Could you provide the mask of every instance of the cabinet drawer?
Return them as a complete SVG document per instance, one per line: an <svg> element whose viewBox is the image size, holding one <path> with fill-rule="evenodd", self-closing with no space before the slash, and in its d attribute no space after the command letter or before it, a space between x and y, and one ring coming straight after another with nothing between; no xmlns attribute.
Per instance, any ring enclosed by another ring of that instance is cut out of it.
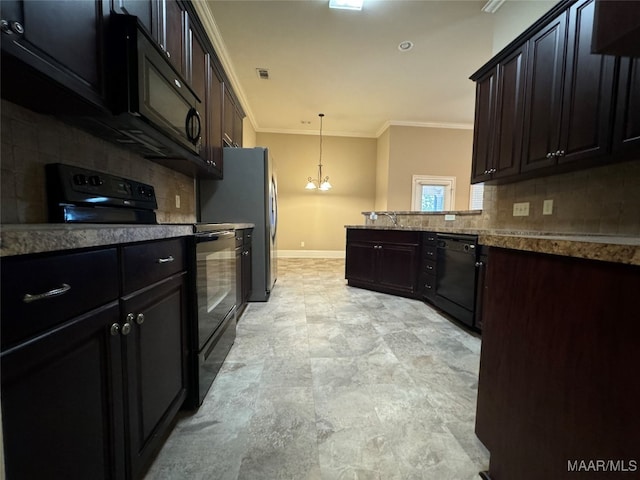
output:
<svg viewBox="0 0 640 480"><path fill-rule="evenodd" d="M239 248L243 246L244 239L243 238L243 231L241 230L236 230L235 233L235 247L238 248Z"/></svg>
<svg viewBox="0 0 640 480"><path fill-rule="evenodd" d="M2 288L1 325L2 349L43 332L54 326L104 304L118 297L118 265L116 248L101 250L59 254L26 258L20 256L3 258L1 273Z"/></svg>
<svg viewBox="0 0 640 480"><path fill-rule="evenodd" d="M423 273L420 277L421 285L421 289L424 297L430 299L435 296L436 286L436 275L425 274Z"/></svg>
<svg viewBox="0 0 640 480"><path fill-rule="evenodd" d="M434 248L437 244L437 233L435 232L423 232L422 239L423 237L423 244L426 246L434 246Z"/></svg>
<svg viewBox="0 0 640 480"><path fill-rule="evenodd" d="M123 248L123 292L127 294L177 273L185 270L185 246L183 237L175 239L158 241L131 245Z"/></svg>
<svg viewBox="0 0 640 480"><path fill-rule="evenodd" d="M250 246L252 241L253 231L253 229L247 229L243 230L243 244L246 246Z"/></svg>
<svg viewBox="0 0 640 480"><path fill-rule="evenodd" d="M435 262L437 258L437 250L436 246L431 247L426 245L423 249L423 259L426 261L433 261Z"/></svg>
<svg viewBox="0 0 640 480"><path fill-rule="evenodd" d="M363 242L386 243L390 243L414 245L419 245L420 241L420 232L416 231L386 230L378 229L347 229L347 242L358 241Z"/></svg>
<svg viewBox="0 0 640 480"><path fill-rule="evenodd" d="M423 263L423 273L433 275L435 275L436 269L436 262L434 261L428 260L424 260Z"/></svg>

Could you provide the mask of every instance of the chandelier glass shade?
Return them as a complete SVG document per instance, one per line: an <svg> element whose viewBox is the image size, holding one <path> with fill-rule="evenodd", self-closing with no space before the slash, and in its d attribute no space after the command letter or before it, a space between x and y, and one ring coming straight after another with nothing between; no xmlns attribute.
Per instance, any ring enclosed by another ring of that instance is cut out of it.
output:
<svg viewBox="0 0 640 480"><path fill-rule="evenodd" d="M329 191L332 187L329 181L329 176L323 176L322 167L322 123L324 115L323 113L319 113L320 121L320 135L319 162L318 167L317 178L308 177L308 182L305 188L309 190L313 190L317 189L321 191Z"/></svg>

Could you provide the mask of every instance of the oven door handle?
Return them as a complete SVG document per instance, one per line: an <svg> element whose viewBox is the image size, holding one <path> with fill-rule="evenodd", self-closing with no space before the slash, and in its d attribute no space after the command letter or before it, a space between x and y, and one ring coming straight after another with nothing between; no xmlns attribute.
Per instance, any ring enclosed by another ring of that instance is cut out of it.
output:
<svg viewBox="0 0 640 480"><path fill-rule="evenodd" d="M197 243L205 242L214 241L231 237L235 237L235 232L231 230L214 232L203 233L199 233L195 235Z"/></svg>

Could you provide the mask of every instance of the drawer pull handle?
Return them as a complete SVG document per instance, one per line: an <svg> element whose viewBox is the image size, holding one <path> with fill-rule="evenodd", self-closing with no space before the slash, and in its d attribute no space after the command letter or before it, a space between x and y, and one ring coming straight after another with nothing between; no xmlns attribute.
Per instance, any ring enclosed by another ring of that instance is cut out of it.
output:
<svg viewBox="0 0 640 480"><path fill-rule="evenodd" d="M36 301L54 297L62 295L69 291L71 288L69 284L63 283L60 288L53 289L44 293L38 294L30 294L28 293L24 295L23 300L24 303L30 303Z"/></svg>
<svg viewBox="0 0 640 480"><path fill-rule="evenodd" d="M170 263L174 261L175 260L173 256L171 255L165 258L159 258L157 261L158 264Z"/></svg>

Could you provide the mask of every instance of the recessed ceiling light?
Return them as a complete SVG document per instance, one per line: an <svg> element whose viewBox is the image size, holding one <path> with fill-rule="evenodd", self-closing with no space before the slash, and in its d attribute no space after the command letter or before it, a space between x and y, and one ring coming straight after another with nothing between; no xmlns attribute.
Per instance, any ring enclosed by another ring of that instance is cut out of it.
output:
<svg viewBox="0 0 640 480"><path fill-rule="evenodd" d="M411 50L412 49L414 45L412 41L407 41L409 40L405 41L402 41L398 46L398 50L402 52L406 52Z"/></svg>
<svg viewBox="0 0 640 480"><path fill-rule="evenodd" d="M332 8L337 9L358 10L362 10L364 0L329 0L329 7Z"/></svg>

